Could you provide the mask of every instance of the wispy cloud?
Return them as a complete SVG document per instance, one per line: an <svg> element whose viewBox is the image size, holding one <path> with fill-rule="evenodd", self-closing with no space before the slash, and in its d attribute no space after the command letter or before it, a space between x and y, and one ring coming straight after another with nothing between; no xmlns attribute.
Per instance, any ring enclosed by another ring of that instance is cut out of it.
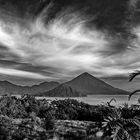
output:
<svg viewBox="0 0 140 140"><path fill-rule="evenodd" d="M69 8L59 12L55 17L47 22L46 21L53 6L53 4L51 4L33 19L31 18L19 18L17 21L17 17L11 16L7 18L8 22L0 18L0 44L6 49L4 54L0 53L4 57L0 60L11 61L15 61L15 63L9 66L4 61L5 68L1 67L0 69L0 73L3 74L39 79L64 79L67 77L71 77L74 73L87 71L91 73L96 76L110 76L127 74L130 72L140 67L139 60L139 55L140 47L139 49L140 36L139 27L134 30L133 26L128 32L127 26L129 25L124 21L122 21L124 17L119 18L120 13L115 13L115 9L112 15L102 13L101 9L96 13L94 13L94 9L91 13L87 14L87 10L83 15L82 10L75 10L75 8ZM135 3L130 2L130 7L134 7ZM116 2L122 9L121 5ZM131 36L137 36L137 40L136 38ZM100 17L101 14L105 17ZM107 23L106 19L110 20ZM117 22L121 22L119 23L116 25ZM23 22L25 24L23 27ZM127 25L125 28L125 24ZM9 58L7 54L9 54ZM12 59L14 56L14 60ZM114 20L112 18L113 16Z"/></svg>
<svg viewBox="0 0 140 140"><path fill-rule="evenodd" d="M12 76L16 76L28 78L39 79L43 79L41 80L46 79L50 79L50 77L48 76L43 76L40 74L26 71L19 70L10 68L0 68L0 74L8 75Z"/></svg>

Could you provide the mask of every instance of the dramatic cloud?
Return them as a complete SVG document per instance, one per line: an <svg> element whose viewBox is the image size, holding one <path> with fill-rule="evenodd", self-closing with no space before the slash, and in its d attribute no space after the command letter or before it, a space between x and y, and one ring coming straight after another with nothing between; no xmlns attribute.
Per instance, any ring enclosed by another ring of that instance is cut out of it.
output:
<svg viewBox="0 0 140 140"><path fill-rule="evenodd" d="M139 21L134 18L139 16L139 1L127 0L100 0L102 1L94 0L74 0L70 1L66 0L51 1L45 0L46 1L26 0L25 2L13 0L9 0L1 1L0 30L0 74L22 77L51 80L57 79L62 80L72 77L82 72L87 71L96 76L102 77L122 75L125 75L140 67L139 57L140 47L140 26Z"/></svg>
<svg viewBox="0 0 140 140"><path fill-rule="evenodd" d="M46 79L44 78L48 79L47 78L49 79L51 77L47 77L46 75L46 77L39 74L25 71L18 70L16 69L4 68L0 68L0 73L2 74L16 76L24 77L29 78L27 77L38 79Z"/></svg>

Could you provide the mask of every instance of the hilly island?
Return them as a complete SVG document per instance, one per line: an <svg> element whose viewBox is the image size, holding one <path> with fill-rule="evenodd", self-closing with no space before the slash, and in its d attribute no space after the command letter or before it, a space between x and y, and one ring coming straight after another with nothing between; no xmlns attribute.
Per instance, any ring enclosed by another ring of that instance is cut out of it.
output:
<svg viewBox="0 0 140 140"><path fill-rule="evenodd" d="M114 87L97 78L86 72L82 74L73 79L72 80L61 84L57 82L52 81L50 82L44 82L37 85L29 86L22 86L13 84L7 81L0 81L0 94L3 95L7 94L12 95L21 95L26 94L38 96L58 97L84 97L88 95L126 95L130 93L128 92Z"/></svg>

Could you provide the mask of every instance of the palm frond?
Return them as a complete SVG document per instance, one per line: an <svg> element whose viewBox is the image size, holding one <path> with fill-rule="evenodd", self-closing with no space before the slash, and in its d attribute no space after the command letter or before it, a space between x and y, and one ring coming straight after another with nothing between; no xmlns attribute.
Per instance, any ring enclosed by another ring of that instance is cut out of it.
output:
<svg viewBox="0 0 140 140"><path fill-rule="evenodd" d="M130 100L132 96L133 95L138 92L140 92L140 88L139 90L136 90L129 94L128 100Z"/></svg>
<svg viewBox="0 0 140 140"><path fill-rule="evenodd" d="M136 124L140 129L140 118L136 116L134 119L135 126Z"/></svg>
<svg viewBox="0 0 140 140"><path fill-rule="evenodd" d="M116 99L114 98L112 98L109 102L110 105L113 101L116 102Z"/></svg>
<svg viewBox="0 0 140 140"><path fill-rule="evenodd" d="M111 136L113 140L126 140L124 139L131 140L139 140L139 135L137 134L136 127L139 131L140 127L140 117L138 116L137 116L130 118L124 118L122 115L122 110L118 109L113 109L104 120L105 122L103 124L104 129L107 130L111 129L112 133L112 136ZM130 127L131 126L133 127Z"/></svg>
<svg viewBox="0 0 140 140"><path fill-rule="evenodd" d="M129 82L131 82L136 76L140 75L140 71L138 70L134 72L129 75Z"/></svg>

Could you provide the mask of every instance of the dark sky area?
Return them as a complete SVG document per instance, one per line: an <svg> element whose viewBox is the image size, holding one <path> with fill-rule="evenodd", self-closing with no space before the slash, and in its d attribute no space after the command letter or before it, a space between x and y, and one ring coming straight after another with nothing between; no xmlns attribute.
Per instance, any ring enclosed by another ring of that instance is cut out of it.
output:
<svg viewBox="0 0 140 140"><path fill-rule="evenodd" d="M62 82L71 79L79 74L86 71L95 76L99 77L116 86L126 89L131 88L127 81L128 75L135 70L140 69L140 18L140 0L0 0L0 79L12 81L12 82L22 84L32 84L44 81L58 81ZM133 84L133 88L137 87L139 80L136 80Z"/></svg>

